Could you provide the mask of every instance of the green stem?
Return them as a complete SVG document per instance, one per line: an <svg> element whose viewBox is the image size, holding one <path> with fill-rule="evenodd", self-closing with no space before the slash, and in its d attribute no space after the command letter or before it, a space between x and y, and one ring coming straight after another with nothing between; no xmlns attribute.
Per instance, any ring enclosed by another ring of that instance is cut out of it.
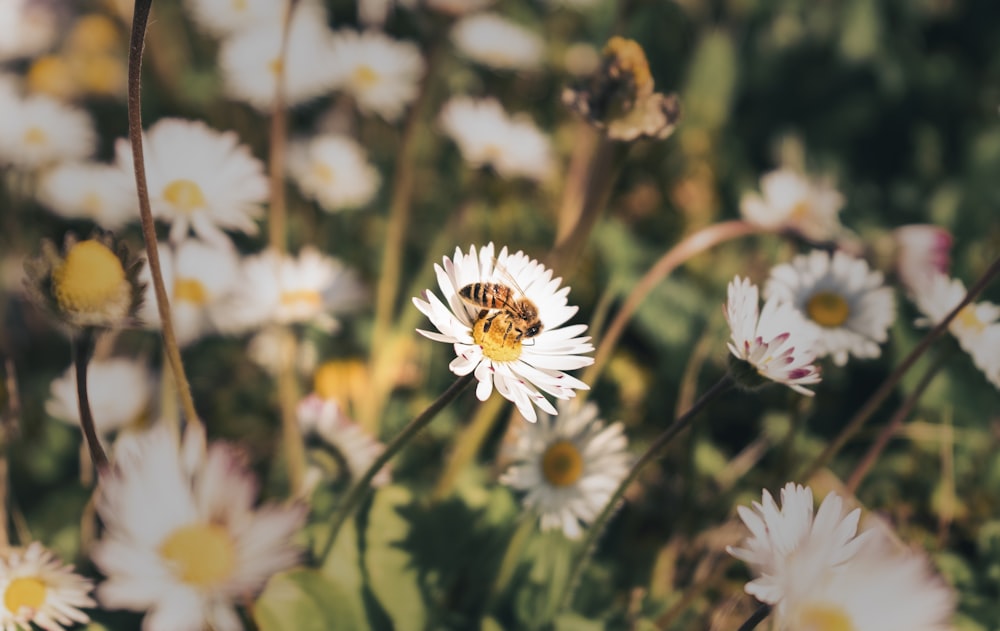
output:
<svg viewBox="0 0 1000 631"><path fill-rule="evenodd" d="M319 558L319 566L324 564L333 547L340 529L357 507L370 489L371 483L382 468L417 434L428 425L433 418L475 380L474 374L470 373L459 378L437 399L407 425L403 429L386 447L359 479L355 481L335 515L331 524L329 537Z"/></svg>
<svg viewBox="0 0 1000 631"><path fill-rule="evenodd" d="M107 456L100 443L90 405L87 386L87 370L94 343L94 333L88 329L75 336L72 343L72 353L76 376L76 383L82 432L92 460L98 471L99 477L107 472L110 466Z"/></svg>
<svg viewBox="0 0 1000 631"><path fill-rule="evenodd" d="M663 451L678 434L689 426L698 413L702 411L712 399L732 388L735 383L727 373L697 400L688 411L678 418L662 433L658 436L632 467L605 505L602 511L588 529L578 557L571 568L564 593L558 610L564 610L570 607L573 595L586 567L596 550L597 541L615 512L627 489L650 463L661 457Z"/></svg>

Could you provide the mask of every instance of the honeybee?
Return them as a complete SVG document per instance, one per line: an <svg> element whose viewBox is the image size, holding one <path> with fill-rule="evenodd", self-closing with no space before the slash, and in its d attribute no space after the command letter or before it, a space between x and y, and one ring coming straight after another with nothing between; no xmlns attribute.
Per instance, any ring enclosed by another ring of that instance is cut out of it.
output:
<svg viewBox="0 0 1000 631"><path fill-rule="evenodd" d="M482 307L477 319L481 321L483 334L488 334L493 326L497 327L491 337L499 335L501 345L507 342L518 344L525 338L533 338L543 330L543 324L539 318L537 306L520 292L504 284L495 282L478 282L462 287L459 291L460 298L471 305ZM492 309L495 313L488 315Z"/></svg>

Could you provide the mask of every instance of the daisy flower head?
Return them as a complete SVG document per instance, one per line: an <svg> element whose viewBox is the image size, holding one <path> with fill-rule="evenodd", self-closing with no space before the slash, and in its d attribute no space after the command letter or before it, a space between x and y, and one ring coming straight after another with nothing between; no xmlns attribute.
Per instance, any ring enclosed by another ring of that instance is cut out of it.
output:
<svg viewBox="0 0 1000 631"><path fill-rule="evenodd" d="M29 0L4 0L0 5L0 63L32 57L43 52L52 46L59 34L59 17L56 10L57 5Z"/></svg>
<svg viewBox="0 0 1000 631"><path fill-rule="evenodd" d="M168 118L157 122L144 133L143 142L145 164L152 211L156 218L171 224L170 242L181 242L192 230L200 237L221 246L230 243L222 229L254 235L259 230L255 221L263 211L261 204L267 199L268 183L263 166L240 141L235 131L219 132L202 122ZM134 171L130 143L122 138L116 145L118 167L130 175Z"/></svg>
<svg viewBox="0 0 1000 631"><path fill-rule="evenodd" d="M815 358L815 336L792 306L772 299L765 302L763 310L759 310L759 292L757 286L738 276L728 285L728 299L725 309L725 315L731 330L731 342L727 345L737 362L735 375L741 384L753 388L771 381L783 384L804 395L812 396L812 392L803 386L820 382L819 369L812 364Z"/></svg>
<svg viewBox="0 0 1000 631"><path fill-rule="evenodd" d="M892 230L892 237L895 247L895 266L897 274L910 293L915 293L938 274L947 274L950 267L950 252L953 242L953 238L950 232L938 226L923 224L910 224Z"/></svg>
<svg viewBox="0 0 1000 631"><path fill-rule="evenodd" d="M195 25L210 35L220 38L237 34L264 23L279 23L284 19L285 3L277 2L273 0L186 0L185 7Z"/></svg>
<svg viewBox="0 0 1000 631"><path fill-rule="evenodd" d="M327 134L296 142L289 148L288 170L302 192L308 197L316 201L324 210L331 212L364 206L372 200L377 192L381 179L379 173L369 162L364 148L353 139L347 136Z"/></svg>
<svg viewBox="0 0 1000 631"><path fill-rule="evenodd" d="M827 181L813 180L794 170L784 168L766 174L760 178L761 193L749 192L742 197L740 205L742 215L746 221L769 230L788 229L798 232L806 238L816 241L829 241L842 232L838 214L845 203L844 196Z"/></svg>
<svg viewBox="0 0 1000 631"><path fill-rule="evenodd" d="M550 414L557 414L556 409L539 390L560 399L573 398L577 389L590 389L585 383L563 372L591 365L594 359L583 354L593 351L589 336L584 338L586 324L563 326L579 309L566 303L569 287L559 288L562 278L552 278L553 272L521 251L510 254L505 246L496 257L492 243L477 250L473 245L466 254L457 247L453 258L445 257L435 269L443 300L431 291L424 292L423 298L413 298L414 305L430 319L437 331L417 331L429 339L452 344L456 355L449 367L457 375L474 374L479 383L476 392L478 399L484 402L494 389L516 405L521 415L531 422L536 420L535 406Z"/></svg>
<svg viewBox="0 0 1000 631"><path fill-rule="evenodd" d="M353 482L362 476L386 447L347 416L336 400L323 398L317 394L312 394L301 401L297 409L299 424L306 436L314 435L336 452L338 463L342 464L347 471L340 472ZM384 466L371 482L373 486L381 486L391 481L390 467Z"/></svg>
<svg viewBox="0 0 1000 631"><path fill-rule="evenodd" d="M856 259L841 251L831 254L818 249L807 254L796 256L792 261L772 268L765 290L765 296L793 306L802 315L805 325L811 329L816 340L815 349L817 357L831 355L837 365L845 365L850 354L858 358L874 358L880 355L880 344L888 339L888 330L895 319L895 302L892 288L885 286L881 272L871 270L864 259Z"/></svg>
<svg viewBox="0 0 1000 631"><path fill-rule="evenodd" d="M92 359L87 367L87 391L97 431L102 434L107 434L141 421L148 412L153 393L153 376L146 363L126 358ZM78 427L80 423L75 367L71 364L60 377L53 381L50 387L50 395L45 405L46 414L58 420Z"/></svg>
<svg viewBox="0 0 1000 631"><path fill-rule="evenodd" d="M541 65L544 52L544 40L536 33L495 13L484 12L470 15L459 20L452 29L451 38L460 53L474 62L496 69L505 70L529 70L536 69Z"/></svg>
<svg viewBox="0 0 1000 631"><path fill-rule="evenodd" d="M576 539L582 534L581 526L591 523L601 511L629 470L633 460L627 450L627 440L621 423L606 425L598 417L598 409L592 402L573 409L567 401L559 401L559 415L554 417L543 413L537 423L519 425L517 439L510 454L513 461L500 480L514 489L525 493L523 504L540 515L540 526L543 531L561 529L567 538Z"/></svg>
<svg viewBox="0 0 1000 631"><path fill-rule="evenodd" d="M351 30L341 30L334 33L332 48L327 59L337 88L351 94L362 112L375 114L389 121L396 121L406 108L417 96L418 84L425 70L425 63L417 46L413 43L398 41L380 32L372 31L361 33Z"/></svg>
<svg viewBox="0 0 1000 631"><path fill-rule="evenodd" d="M268 112L273 107L278 78L282 77L285 103L290 106L300 105L332 92L335 85L335 72L328 60L332 58L332 33L328 27L325 9L317 2L299 2L291 19L287 51L283 62L281 56L283 19L279 18L265 20L224 40L219 52L219 63L223 76L225 93L232 98L245 102L262 112ZM283 12L284 3L268 0L274 5Z"/></svg>
<svg viewBox="0 0 1000 631"><path fill-rule="evenodd" d="M106 530L92 551L92 559L107 579L98 588L97 597L103 608L147 611L142 628L147 631L169 631L210 628L225 631L238 631L244 627L233 607L258 593L270 576L297 563L301 551L290 541L305 521L304 506L269 504L255 507L258 485L235 446L218 441L206 447L202 431L190 426L180 445L166 426L159 425L143 434L122 436L115 444L113 472L103 480L97 508Z"/></svg>
<svg viewBox="0 0 1000 631"><path fill-rule="evenodd" d="M2 98L4 111L0 119L0 166L7 165L19 170L32 171L60 162L87 159L95 150L97 138L90 116L84 111L45 95L37 95L21 98Z"/></svg>
<svg viewBox="0 0 1000 631"><path fill-rule="evenodd" d="M0 626L3 631L18 631L36 626L47 631L59 631L76 625L89 623L89 617L82 609L97 606L90 594L93 588L91 580L76 574L72 565L65 564L38 542L33 542L24 548L9 548L0 557Z"/></svg>
<svg viewBox="0 0 1000 631"><path fill-rule="evenodd" d="M41 179L39 191L39 201L55 214L68 219L86 218L107 230L115 230L138 218L137 198L133 179L119 169L111 165L93 162L73 162L59 164L46 172Z"/></svg>

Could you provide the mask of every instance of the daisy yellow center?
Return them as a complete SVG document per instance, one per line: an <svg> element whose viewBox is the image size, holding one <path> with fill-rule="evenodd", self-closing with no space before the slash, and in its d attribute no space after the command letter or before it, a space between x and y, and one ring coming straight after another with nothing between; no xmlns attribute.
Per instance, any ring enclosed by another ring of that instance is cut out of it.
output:
<svg viewBox="0 0 1000 631"><path fill-rule="evenodd" d="M343 390L342 383L346 380L345 367L339 362L330 361L323 364L318 368L314 376L314 391L323 399L337 399Z"/></svg>
<svg viewBox="0 0 1000 631"><path fill-rule="evenodd" d="M233 540L226 528L215 524L192 524L174 530L161 545L159 551L161 557L171 565L176 575L181 581L195 586L204 587L220 583L231 576L236 566L236 552Z"/></svg>
<svg viewBox="0 0 1000 631"><path fill-rule="evenodd" d="M475 343L481 347L484 356L494 361L505 362L515 361L520 358L522 350L521 342L510 318L504 312L498 313L487 313L475 322L472 329L472 336Z"/></svg>
<svg viewBox="0 0 1000 631"><path fill-rule="evenodd" d="M25 131L23 138L25 144L30 145L41 146L47 144L48 137L44 130L36 126L33 126Z"/></svg>
<svg viewBox="0 0 1000 631"><path fill-rule="evenodd" d="M12 580L5 591L4 596L4 604L8 611L16 613L25 608L34 611L40 609L45 602L48 588L44 582L34 577L20 577Z"/></svg>
<svg viewBox="0 0 1000 631"><path fill-rule="evenodd" d="M985 330L986 324L979 318L974 305L969 304L960 311L957 315L955 321L962 329L980 333Z"/></svg>
<svg viewBox="0 0 1000 631"><path fill-rule="evenodd" d="M300 305L318 308L322 306L323 300L320 291L305 289L294 290L282 292L280 299L281 303L286 306L291 306Z"/></svg>
<svg viewBox="0 0 1000 631"><path fill-rule="evenodd" d="M119 44L120 38L118 28L112 20L102 14L90 14L82 17L75 24L69 38L70 47L75 53L98 52L107 52L115 50Z"/></svg>
<svg viewBox="0 0 1000 631"><path fill-rule="evenodd" d="M247 9L248 5L246 0L233 0L232 4L232 8L237 11L243 11Z"/></svg>
<svg viewBox="0 0 1000 631"><path fill-rule="evenodd" d="M57 97L64 97L70 95L73 90L73 80L68 66L61 56L54 55L43 55L35 60L29 69L26 79L29 91L47 94Z"/></svg>
<svg viewBox="0 0 1000 631"><path fill-rule="evenodd" d="M635 85L638 89L651 88L653 82L647 58L641 46L633 40L617 36L611 38L607 43L603 51L605 56L611 58L618 67L633 78Z"/></svg>
<svg viewBox="0 0 1000 631"><path fill-rule="evenodd" d="M79 70L78 80L87 92L94 94L112 95L117 93L124 84L125 66L119 59L109 54L93 54L79 58Z"/></svg>
<svg viewBox="0 0 1000 631"><path fill-rule="evenodd" d="M268 66L268 70L272 73L273 76L277 77L281 75L284 69L284 64L280 58L276 58L269 62Z"/></svg>
<svg viewBox="0 0 1000 631"><path fill-rule="evenodd" d="M829 605L817 604L807 606L800 610L795 628L800 631L856 631L851 619L841 608Z"/></svg>
<svg viewBox="0 0 1000 631"><path fill-rule="evenodd" d="M789 214L791 220L796 221L802 221L808 218L811 212L811 204L806 200L799 200L792 208Z"/></svg>
<svg viewBox="0 0 1000 631"><path fill-rule="evenodd" d="M86 194L81 201L81 205L84 211L85 211L92 216L95 216L99 214L103 208L102 200L99 194L93 191Z"/></svg>
<svg viewBox="0 0 1000 631"><path fill-rule="evenodd" d="M204 207L206 203L204 195L198 184L191 180L187 179L179 179L171 182L166 186L163 192L163 196L166 201L181 211L186 213L190 213Z"/></svg>
<svg viewBox="0 0 1000 631"><path fill-rule="evenodd" d="M365 64L361 64L354 70L353 79L355 84L363 88L367 88L372 86L379 81L379 76L375 70L370 66Z"/></svg>
<svg viewBox="0 0 1000 631"><path fill-rule="evenodd" d="M832 328L842 326L848 319L850 315L850 308L846 299L838 293L826 291L822 291L814 294L809 298L806 304L806 312L811 319L821 326Z"/></svg>
<svg viewBox="0 0 1000 631"><path fill-rule="evenodd" d="M207 304L208 298L208 293L203 284L199 281L195 279L177 279L174 284L174 296L177 301L185 301L199 305Z"/></svg>
<svg viewBox="0 0 1000 631"><path fill-rule="evenodd" d="M328 165L321 163L315 163L312 168L313 173L316 178L323 183L329 185L334 183L334 171Z"/></svg>
<svg viewBox="0 0 1000 631"><path fill-rule="evenodd" d="M542 457L542 473L547 482L553 486L560 487L570 486L578 482L583 472L583 457L576 445L566 440L553 443L545 451Z"/></svg>
<svg viewBox="0 0 1000 631"><path fill-rule="evenodd" d="M110 301L119 298L125 279L125 272L118 256L106 246L95 240L86 240L72 246L63 261L52 273L52 285L54 294L60 307L65 310L91 311L100 309Z"/></svg>

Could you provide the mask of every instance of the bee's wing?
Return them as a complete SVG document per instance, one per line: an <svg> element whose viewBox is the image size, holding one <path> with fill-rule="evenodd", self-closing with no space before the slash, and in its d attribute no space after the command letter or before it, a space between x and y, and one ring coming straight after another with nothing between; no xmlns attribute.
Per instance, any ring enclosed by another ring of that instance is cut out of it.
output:
<svg viewBox="0 0 1000 631"><path fill-rule="evenodd" d="M512 274L494 257L493 262L494 274L499 276L501 282L513 288L516 295L512 297L515 300L526 297L526 292L520 286Z"/></svg>

